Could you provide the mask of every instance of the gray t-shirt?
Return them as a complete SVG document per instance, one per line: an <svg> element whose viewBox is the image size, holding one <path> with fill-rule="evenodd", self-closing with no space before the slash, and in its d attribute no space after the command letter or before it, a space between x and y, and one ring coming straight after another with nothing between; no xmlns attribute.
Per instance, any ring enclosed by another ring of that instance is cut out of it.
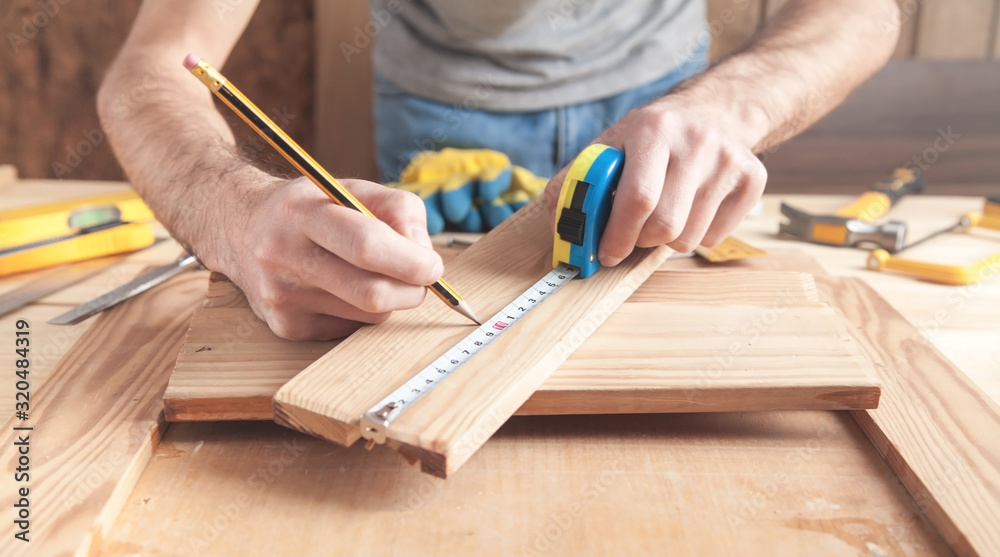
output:
<svg viewBox="0 0 1000 557"><path fill-rule="evenodd" d="M374 65L376 71L409 93L446 103L494 111L530 111L589 101L611 96L653 81L677 67L709 41L703 0L371 0L372 22L368 29L375 32Z"/></svg>

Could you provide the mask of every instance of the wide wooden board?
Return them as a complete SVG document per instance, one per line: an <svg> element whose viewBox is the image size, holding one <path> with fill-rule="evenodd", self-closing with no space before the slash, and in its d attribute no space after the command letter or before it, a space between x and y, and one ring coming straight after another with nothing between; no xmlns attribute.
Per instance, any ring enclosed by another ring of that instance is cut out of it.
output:
<svg viewBox="0 0 1000 557"><path fill-rule="evenodd" d="M801 353L795 358L777 357L765 347L786 347L791 335L800 335L798 322L809 321L815 333L838 334L837 318L818 299L812 278L800 272L686 268L688 261L672 260L655 273L518 409L517 414L566 414L734 411L875 408L879 392L874 369L854 363L850 347L827 343L813 353ZM273 418L271 398L283 384L336 345L339 341L295 343L278 338L253 314L241 292L220 274L212 276L203 306L197 309L164 397L167 421L259 420ZM754 259L749 269L773 269L777 257L785 266L816 270L819 266L798 251ZM740 328L763 339L763 344L730 347ZM698 292L705 283L714 284L711 292ZM766 317L771 323L753 322Z"/></svg>
<svg viewBox="0 0 1000 557"><path fill-rule="evenodd" d="M663 247L637 250L617 267L604 269L588 279L569 282L455 372L394 421L387 437L399 450L420 460L424 470L444 477L458 469L594 330L623 303L670 254L669 248ZM362 328L279 389L274 398L276 422L348 446L360 437L358 422L361 415L474 329L436 298L430 296L418 309L397 313L380 326ZM472 293L467 299L484 318L494 315L552 269L550 216L539 197L448 264L445 275L458 291Z"/></svg>
<svg viewBox="0 0 1000 557"><path fill-rule="evenodd" d="M949 550L846 412L760 412L744 413L512 417L456 475L446 481L418 472L389 451L339 447L268 423L229 422L172 424L99 554L108 557L132 555L353 556L464 557L476 555L554 557L601 556L807 555L811 557L950 555Z"/></svg>
<svg viewBox="0 0 1000 557"><path fill-rule="evenodd" d="M162 393L193 310L203 293L207 272L188 273L101 314L44 379L29 374L31 389L27 422L6 417L0 459L12 474L5 474L4 492L13 498L16 488L29 487L31 509L29 543L13 540L13 521L4 521L5 555L90 555L101 541L108 527L114 522L164 431ZM49 348L62 342L59 334L39 321L31 321L31 361L45 361ZM29 435L30 450L29 481L15 484L12 480L19 447L13 445L18 436ZM12 426L32 426L32 431L13 431ZM50 306L30 306L37 311ZM6 329L13 338L13 325ZM31 320L30 313L17 312Z"/></svg>

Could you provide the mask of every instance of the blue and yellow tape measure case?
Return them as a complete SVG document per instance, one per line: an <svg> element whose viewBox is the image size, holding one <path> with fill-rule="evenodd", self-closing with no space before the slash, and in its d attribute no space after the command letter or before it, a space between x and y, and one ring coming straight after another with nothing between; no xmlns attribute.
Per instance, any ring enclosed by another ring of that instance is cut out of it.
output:
<svg viewBox="0 0 1000 557"><path fill-rule="evenodd" d="M588 147L577 156L566 177L558 200L553 256L553 267L565 263L580 268L579 278L587 278L601 267L597 254L599 243L609 218L616 189L624 166L625 154L620 150L605 145L595 144Z"/></svg>

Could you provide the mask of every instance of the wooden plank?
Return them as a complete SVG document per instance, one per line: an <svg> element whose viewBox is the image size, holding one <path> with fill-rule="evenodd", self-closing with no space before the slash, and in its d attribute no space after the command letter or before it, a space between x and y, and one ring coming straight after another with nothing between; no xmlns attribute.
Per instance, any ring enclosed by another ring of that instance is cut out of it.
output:
<svg viewBox="0 0 1000 557"><path fill-rule="evenodd" d="M947 0L924 0L921 10L915 52L917 58L930 59L986 59L990 57L993 19L995 6L994 0L963 0L959 2Z"/></svg>
<svg viewBox="0 0 1000 557"><path fill-rule="evenodd" d="M868 374L872 364L863 358L833 309L821 304L793 309L779 294L766 305L720 305L724 312L713 312L703 304L628 304L609 318L604 327L613 327L614 334L596 335L586 343L519 410L519 414L590 414L672 412L715 412L818 407L875 407L878 403L878 384ZM720 281L715 271L701 277L702 283ZM659 338L661 350L648 349ZM744 281L753 281L755 277L744 275Z"/></svg>
<svg viewBox="0 0 1000 557"><path fill-rule="evenodd" d="M998 5L992 27L992 35L994 39L994 42L992 50L992 59L996 60L1000 58L1000 5Z"/></svg>
<svg viewBox="0 0 1000 557"><path fill-rule="evenodd" d="M892 57L896 59L906 59L913 58L917 39L917 32L921 3L914 0L896 0L899 11L899 17L886 16L882 24L883 27L893 26L898 27L899 37Z"/></svg>
<svg viewBox="0 0 1000 557"><path fill-rule="evenodd" d="M742 413L526 417L513 417L454 477L446 481L422 474L390 451L340 447L266 423L172 424L119 518L106 537L99 555L393 555L446 557L475 555L548 556L605 555L800 555L823 557L851 555L950 555L949 550L850 418L841 412L764 412Z"/></svg>
<svg viewBox="0 0 1000 557"><path fill-rule="evenodd" d="M877 367L883 382L882 403L878 409L852 412L853 417L913 497L915 502L958 555L1000 555L1000 533L996 519L1000 513L1000 409L919 332L909 325L896 310L859 279L819 280L824 292L839 301L838 307L867 333L861 339L883 364Z"/></svg>
<svg viewBox="0 0 1000 557"><path fill-rule="evenodd" d="M16 321L22 319L29 322L34 338L34 344L31 348L31 384L37 388L48 378L57 364L83 333L87 330L89 323L63 327L47 324L46 320L68 310L70 306L41 305L35 304L20 309L0 317L0 327L10 335L12 348ZM16 386L13 373L10 373L11 380L0 382L0 410L3 416L14 415ZM16 360L21 358L11 349L0 353L0 369L14 370Z"/></svg>
<svg viewBox="0 0 1000 557"><path fill-rule="evenodd" d="M8 164L0 165L0 190L16 182L18 177L17 168L16 166Z"/></svg>
<svg viewBox="0 0 1000 557"><path fill-rule="evenodd" d="M110 553L170 551L190 542L235 552L285 550L289 539L301 544L293 549L304 555L334 542L359 553L393 550L406 540L421 539L419 546L405 545L408 554L448 555L488 547L505 553L555 550L561 554L579 554L607 544L617 552L643 552L666 535L679 554L740 553L843 554L850 551L872 554L950 554L936 532L930 534L922 512L932 506L918 495L916 502L891 490L899 484L850 424L827 413L765 413L512 419L468 465L465 473L447 482L434 481L385 460L385 452L330 448L308 438L292 453L299 441L282 434L235 424L174 426L163 449L165 458L155 461L127 505L134 514L118 521L105 547ZM965 388L963 376L945 363L917 329L852 278L830 284L829 293L846 299L859 326L876 333L884 350L881 370L888 376L899 370L896 360L933 363L921 372L892 380L924 401ZM942 423L964 422L960 445L996 451L995 411L987 413L983 430L982 396L972 396L971 412L955 406ZM608 460L628 462L627 481L607 485L594 500L602 504L572 514L570 522L556 523L552 515L573 509L593 480L600 478ZM928 422L927 406L915 408L895 403L902 428L892 434L888 452L921 443L926 432L912 433L909 421ZM297 526L320 521L349 534L332 542L312 538L315 530ZM942 488L968 498L978 493L945 467ZM950 454L943 458L923 446L917 461L950 463ZM226 501L239 505L240 521L223 519ZM878 411L854 413L859 423L890 408L888 399ZM381 535L387 516L397 518L391 539ZM169 531L156 527L164 515L180 517ZM505 534L497 538L486 536L483 523ZM435 527L444 519L451 525L446 533ZM994 514L981 513L978 520L986 524ZM885 459L895 469L901 464L895 457ZM664 533L663 524L676 524L676 530ZM985 510L973 504L964 513Z"/></svg>
<svg viewBox="0 0 1000 557"><path fill-rule="evenodd" d="M244 294L223 275L212 273L206 297L200 308L196 309L164 396L165 413L168 421L243 420L269 420L273 418L272 398L279 388L338 344L339 340L323 342L291 342L276 336L250 309Z"/></svg>
<svg viewBox="0 0 1000 557"><path fill-rule="evenodd" d="M663 246L652 249L638 249L618 267L604 269L590 279L571 281L399 417L390 430L388 439L422 462L423 470L443 477L458 469L593 331L669 256L670 249ZM360 437L357 421L365 411L473 330L437 299L430 297L419 309L395 314L381 326L362 328L280 389L274 399L276 422L348 446ZM493 316L552 269L549 214L539 197L452 261L445 274L459 291L474 293L469 302L484 316Z"/></svg>
<svg viewBox="0 0 1000 557"><path fill-rule="evenodd" d="M744 270L753 266L723 270L661 270L655 273L518 409L517 414L558 414L871 408L877 405L878 388L870 365L859 365L853 352L833 343L796 359L773 359L763 345L788 343L788 335L800 335L798 322L811 322L829 338L844 334L830 308L819 302L810 276L788 271L765 272ZM164 396L167 421L256 420L273 418L271 399L279 387L335 346L338 342L295 343L278 338L253 314L239 290L221 275L213 275L204 304L196 312ZM754 330L763 340L747 350L730 351L736 329ZM765 328L753 325L753 319L764 315L773 321ZM715 286L709 293L698 293L697 289L708 281ZM776 265L759 257L756 266ZM813 261L806 257L801 264L806 269ZM706 329L711 335L697 338Z"/></svg>
<svg viewBox="0 0 1000 557"><path fill-rule="evenodd" d="M315 2L315 125L317 142L316 159L335 175L357 177L372 180L378 179L375 161L374 139L372 50L379 27L372 34L368 3L343 0Z"/></svg>
<svg viewBox="0 0 1000 557"><path fill-rule="evenodd" d="M13 444L20 432L11 430L12 426L30 425L30 481L17 483L16 487L29 487L31 507L30 543L9 541L5 555L92 554L119 513L163 432L162 393L193 309L202 296L207 273L188 273L102 314L51 372L42 384L33 382L28 422L6 418L1 458L4 463L16 463L19 448ZM32 340L36 348L52 341L50 331L32 322ZM3 527L4 539L12 540L15 526L9 519ZM13 497L15 484L9 482L5 491Z"/></svg>
<svg viewBox="0 0 1000 557"><path fill-rule="evenodd" d="M733 53L745 44L749 38L755 34L761 24L765 0L709 0L707 4L707 16L709 31L712 37L711 50L711 60L716 61L729 54Z"/></svg>

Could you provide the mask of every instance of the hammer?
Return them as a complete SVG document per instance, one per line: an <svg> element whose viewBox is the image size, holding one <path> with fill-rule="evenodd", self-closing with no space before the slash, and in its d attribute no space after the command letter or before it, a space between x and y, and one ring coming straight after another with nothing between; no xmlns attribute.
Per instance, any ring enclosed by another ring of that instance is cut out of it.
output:
<svg viewBox="0 0 1000 557"><path fill-rule="evenodd" d="M781 203L781 214L788 219L780 225L780 232L805 241L836 246L856 246L860 244L874 244L891 253L898 251L903 248L906 232L905 222L893 221L875 225L873 221L883 215L900 199L906 195L923 191L925 183L922 175L913 169L897 168L889 176L875 184L851 203L843 207L830 216L813 215Z"/></svg>

